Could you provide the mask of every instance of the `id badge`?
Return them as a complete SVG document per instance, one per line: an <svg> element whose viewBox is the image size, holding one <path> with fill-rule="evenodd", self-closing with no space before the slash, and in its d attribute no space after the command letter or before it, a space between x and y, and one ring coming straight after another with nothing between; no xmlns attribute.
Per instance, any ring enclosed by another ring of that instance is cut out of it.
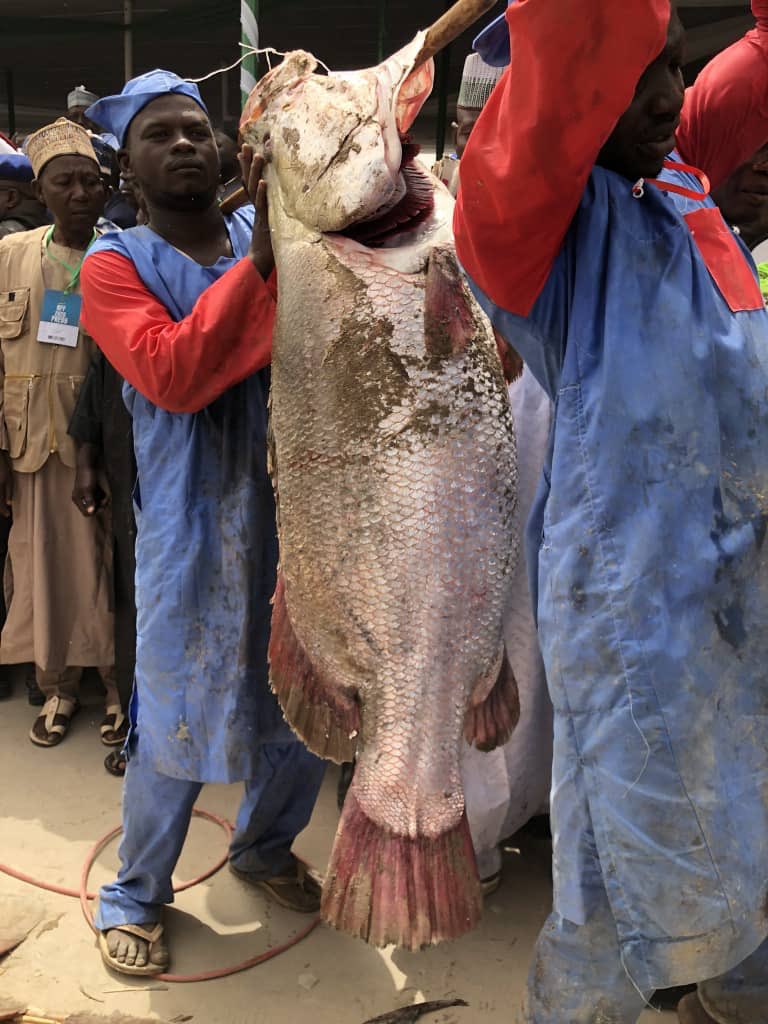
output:
<svg viewBox="0 0 768 1024"><path fill-rule="evenodd" d="M72 348L77 348L80 326L81 296L54 290L45 289L37 340L43 343L60 345Z"/></svg>

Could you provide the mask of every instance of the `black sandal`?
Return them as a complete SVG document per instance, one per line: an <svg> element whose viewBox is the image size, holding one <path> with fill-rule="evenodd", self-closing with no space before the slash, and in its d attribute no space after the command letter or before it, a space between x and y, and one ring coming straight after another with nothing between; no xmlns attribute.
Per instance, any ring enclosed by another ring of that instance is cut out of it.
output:
<svg viewBox="0 0 768 1024"><path fill-rule="evenodd" d="M107 755L104 761L104 766L107 772L111 775L118 778L123 778L125 774L127 762L125 755L120 750L114 750Z"/></svg>

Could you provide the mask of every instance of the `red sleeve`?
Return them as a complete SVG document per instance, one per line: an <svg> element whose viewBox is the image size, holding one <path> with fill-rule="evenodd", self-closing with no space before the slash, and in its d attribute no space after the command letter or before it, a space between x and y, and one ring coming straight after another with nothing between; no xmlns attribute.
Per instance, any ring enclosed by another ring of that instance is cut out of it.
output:
<svg viewBox="0 0 768 1024"><path fill-rule="evenodd" d="M82 324L114 367L134 388L159 407L174 413L194 413L206 407L228 389L270 363L275 307L274 275L266 285L250 259L241 260L201 295L189 316L176 323L164 305L144 286L132 262L118 253L106 252L92 254L83 265L81 274Z"/></svg>
<svg viewBox="0 0 768 1024"><path fill-rule="evenodd" d="M723 183L732 172L768 142L768 0L752 0L752 9L757 21L757 27L711 61L688 90L678 135L678 148L684 160L704 170L710 178L713 188Z"/></svg>
<svg viewBox="0 0 768 1024"><path fill-rule="evenodd" d="M513 60L476 124L460 166L461 187L455 217L457 253L471 279L497 305L510 312L527 315L543 287L582 196L600 150L630 103L642 73L664 48L670 15L669 0L560 0L555 4L534 0L525 0L508 8L507 16L512 44Z"/></svg>

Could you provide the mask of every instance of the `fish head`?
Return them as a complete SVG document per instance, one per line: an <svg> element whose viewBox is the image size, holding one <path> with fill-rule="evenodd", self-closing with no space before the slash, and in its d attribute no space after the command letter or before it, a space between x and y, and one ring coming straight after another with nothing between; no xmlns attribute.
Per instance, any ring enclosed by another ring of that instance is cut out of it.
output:
<svg viewBox="0 0 768 1024"><path fill-rule="evenodd" d="M433 62L414 67L423 43L423 33L408 46L374 68L359 71L324 74L318 73L318 60L305 51L288 52L282 63L261 79L248 99L241 123L242 138L270 160L268 175L270 191L277 185L284 212L310 230L322 233L342 232L354 225L368 222L401 202L407 190L402 171L408 152L402 141L432 89L434 73Z"/></svg>

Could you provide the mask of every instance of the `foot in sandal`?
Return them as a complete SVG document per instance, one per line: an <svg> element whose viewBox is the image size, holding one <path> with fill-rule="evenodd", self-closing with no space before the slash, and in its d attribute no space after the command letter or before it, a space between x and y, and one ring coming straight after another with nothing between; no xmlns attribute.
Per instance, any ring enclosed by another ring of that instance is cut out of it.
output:
<svg viewBox="0 0 768 1024"><path fill-rule="evenodd" d="M104 761L104 766L107 772L111 775L118 778L124 778L127 765L126 757L121 750L112 750L106 757Z"/></svg>
<svg viewBox="0 0 768 1024"><path fill-rule="evenodd" d="M128 730L128 719L124 714L120 705L111 705L105 708L105 715L100 727L101 742L107 747L122 746L127 738Z"/></svg>
<svg viewBox="0 0 768 1024"><path fill-rule="evenodd" d="M281 906L300 913L316 913L320 910L321 894L321 885L309 872L303 862L294 857L291 869L284 875L265 878L239 869L230 862L230 869L239 879L265 892Z"/></svg>
<svg viewBox="0 0 768 1024"><path fill-rule="evenodd" d="M134 925L122 925L99 933L99 943L104 963L113 970L121 974L150 976L162 973L167 969L170 961L170 955L163 936L163 927L161 923L146 922Z"/></svg>
<svg viewBox="0 0 768 1024"><path fill-rule="evenodd" d="M61 743L68 733L72 718L79 709L79 703L77 699L60 696L51 696L45 702L39 715L35 721L29 735L33 744L43 747L52 747Z"/></svg>

